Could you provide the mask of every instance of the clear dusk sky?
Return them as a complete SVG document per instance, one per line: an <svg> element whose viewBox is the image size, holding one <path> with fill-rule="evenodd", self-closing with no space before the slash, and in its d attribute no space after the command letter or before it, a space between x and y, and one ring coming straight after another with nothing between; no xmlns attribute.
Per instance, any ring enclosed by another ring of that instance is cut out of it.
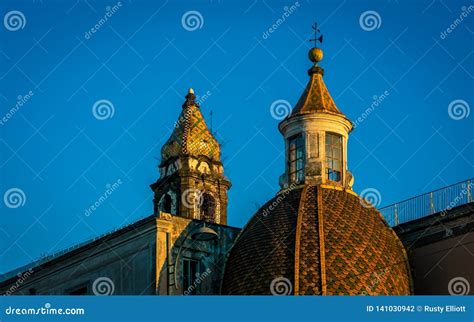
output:
<svg viewBox="0 0 474 322"><path fill-rule="evenodd" d="M4 199L0 206L0 273L6 272L42 256L71 246L152 214L152 192L148 186L157 179L160 149L170 135L189 87L193 87L198 96L206 95L201 107L208 125L213 111L213 130L221 144L225 172L234 185L229 192L228 225L242 227L261 204L278 192L278 178L284 169L284 144L271 111L272 103L281 99L296 104L306 84L312 22L317 21L323 35L325 81L338 107L354 122L363 117L349 139L348 166L355 176L354 190L359 193L369 187L380 192L380 207L472 177L474 170L473 56L474 8L466 1L176 1L82 1L1 1L0 57L0 192ZM121 183L108 199L88 217L84 213L106 191L108 184ZM94 116L93 107L98 100L107 100L114 106L103 115ZM362 115L382 93L385 97L370 115ZM21 199L8 200L8 191ZM108 10L106 23L99 23Z"/></svg>

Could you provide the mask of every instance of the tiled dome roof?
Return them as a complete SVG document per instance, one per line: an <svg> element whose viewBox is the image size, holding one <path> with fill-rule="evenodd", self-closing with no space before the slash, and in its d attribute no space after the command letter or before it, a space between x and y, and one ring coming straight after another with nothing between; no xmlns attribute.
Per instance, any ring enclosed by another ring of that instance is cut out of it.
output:
<svg viewBox="0 0 474 322"><path fill-rule="evenodd" d="M364 205L359 197L353 193L329 187L307 185L302 188L284 191L265 204L253 217L242 231L228 256L221 293L233 295L270 294L280 292L275 288L275 281L285 279L288 283L286 290L291 294L309 295L364 294L396 295L411 294L411 285L408 264L405 251L401 242L376 209Z"/></svg>
<svg viewBox="0 0 474 322"><path fill-rule="evenodd" d="M220 146L208 128L203 117L198 104L195 100L194 92L190 88L190 91L186 97L186 101L183 105L183 109L176 124L172 134L161 150L162 163L170 158L185 155L193 156L197 157L201 156L205 156L215 161L220 161Z"/></svg>

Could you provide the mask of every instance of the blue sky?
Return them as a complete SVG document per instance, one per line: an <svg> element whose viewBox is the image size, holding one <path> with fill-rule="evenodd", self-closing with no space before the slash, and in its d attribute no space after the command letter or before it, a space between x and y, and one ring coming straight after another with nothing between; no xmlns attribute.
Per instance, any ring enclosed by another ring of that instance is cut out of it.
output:
<svg viewBox="0 0 474 322"><path fill-rule="evenodd" d="M161 146L169 136L188 88L193 87L197 95L209 94L201 107L208 124L213 110L213 128L222 146L225 172L234 185L229 192L229 225L242 227L258 207L274 195L278 188L278 178L284 168L283 140L277 129L278 121L269 113L272 102L282 99L295 105L308 79L306 71L311 66L307 56L312 23L318 20L323 35L325 81L339 108L354 122L372 103L374 97L388 91L387 98L350 134L348 166L354 175L356 193L368 188L376 188L382 197L381 207L473 176L474 145L473 136L474 115L468 115L473 104L473 50L474 14L468 13L461 23L449 27L463 12L464 1L301 1L297 2L261 1L192 1L168 2L123 0L119 5L114 1L2 1L1 14L3 18L12 11L21 11L20 25L3 23L0 29L0 113L2 118L31 91L33 95L0 125L0 189L2 196L11 189L20 189L25 197L14 207L1 202L0 251L0 272L5 272L48 253L63 249L153 213L152 192L148 186L158 178L157 167ZM94 103L103 99L111 101L114 111L113 116L103 120L94 117L92 110ZM109 186L119 180L121 184L90 217L83 214ZM182 23L183 14L196 10L200 15L197 30ZM107 6L119 6L108 20L86 36L105 14ZM268 37L262 36L286 11L296 7ZM375 26L360 23L361 17L368 11L375 11Z"/></svg>

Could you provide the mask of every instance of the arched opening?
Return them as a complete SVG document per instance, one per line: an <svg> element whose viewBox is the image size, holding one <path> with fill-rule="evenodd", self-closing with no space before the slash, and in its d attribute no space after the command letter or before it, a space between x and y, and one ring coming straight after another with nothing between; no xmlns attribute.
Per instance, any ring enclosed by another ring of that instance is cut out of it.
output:
<svg viewBox="0 0 474 322"><path fill-rule="evenodd" d="M172 199L170 195L169 194L165 194L163 198L162 208L161 210L166 213L171 213L172 211Z"/></svg>
<svg viewBox="0 0 474 322"><path fill-rule="evenodd" d="M202 196L201 215L201 219L205 221L207 221L214 222L215 220L216 202L213 196L205 191Z"/></svg>

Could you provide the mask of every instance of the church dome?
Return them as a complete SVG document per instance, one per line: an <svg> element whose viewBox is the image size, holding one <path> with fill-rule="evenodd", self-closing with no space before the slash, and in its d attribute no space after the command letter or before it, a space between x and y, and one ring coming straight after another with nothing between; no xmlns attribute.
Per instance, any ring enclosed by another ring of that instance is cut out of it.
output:
<svg viewBox="0 0 474 322"><path fill-rule="evenodd" d="M394 232L386 223L380 213L351 191L331 186L306 184L293 189L283 190L258 210L241 232L228 256L222 286L222 294L235 295L268 295L281 293L299 295L354 295L358 294L377 295L406 295L412 293L408 263L404 247Z"/></svg>

